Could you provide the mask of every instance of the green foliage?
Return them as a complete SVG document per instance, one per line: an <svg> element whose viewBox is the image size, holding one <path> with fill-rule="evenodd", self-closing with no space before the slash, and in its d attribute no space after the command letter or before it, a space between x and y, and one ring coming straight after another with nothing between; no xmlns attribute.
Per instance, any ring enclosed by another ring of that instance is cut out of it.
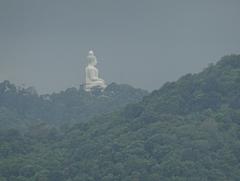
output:
<svg viewBox="0 0 240 181"><path fill-rule="evenodd" d="M161 89L154 91L138 103L130 101L135 100L141 95L133 96L134 90L125 85L120 88L114 84L110 85L103 95L90 95L75 89L69 89L61 93L51 95L52 102L49 107L49 111L56 110L65 110L60 117L67 114L71 120L76 113L74 107L83 103L85 106L96 105L94 108L105 114L99 115L87 121L80 121L76 124L57 128L45 123L39 123L29 127L24 132L14 129L0 129L0 180L49 181L148 181L204 181L226 181L240 181L240 67L240 55L233 55L224 57L215 65L210 66L200 73L181 77L178 81L165 84ZM119 105L112 105L120 108L123 104L124 95L130 104L117 112L107 114L100 105L105 106L114 102ZM12 120L22 120L16 115L18 111L5 105L8 111L3 108L0 116L5 119L10 116ZM79 103L76 99L77 96L83 102Z"/></svg>
<svg viewBox="0 0 240 181"><path fill-rule="evenodd" d="M121 108L130 103L135 103L141 100L143 96L148 95L147 91L136 89L127 85L120 85L113 83L108 86L103 92L92 92L90 93L86 92L82 89L70 88L59 93L54 93L50 95L41 95L39 96L33 88L19 88L7 81L0 83L0 126L7 128L27 129L25 128L32 124L38 124L44 122L56 126L63 126L67 124L71 124L81 122L85 122L99 114L108 113L119 110Z"/></svg>

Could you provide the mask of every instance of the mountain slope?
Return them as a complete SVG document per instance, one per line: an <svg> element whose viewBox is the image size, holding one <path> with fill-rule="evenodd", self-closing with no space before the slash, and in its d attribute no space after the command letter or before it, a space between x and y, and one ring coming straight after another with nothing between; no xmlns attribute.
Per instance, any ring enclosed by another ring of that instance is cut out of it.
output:
<svg viewBox="0 0 240 181"><path fill-rule="evenodd" d="M61 93L55 93L48 95L38 95L34 89L35 88L18 88L13 84L8 81L0 82L0 125L4 125L5 128L10 127L8 128L26 127L26 125L44 122L55 126L65 124L70 124L78 122L85 122L91 118L99 114L109 113L117 110L129 103L139 102L143 97L148 94L145 90L134 88L128 85L119 85L115 83L110 84L105 90L104 92L97 92L97 90L92 93L86 92L82 89L70 88L60 92ZM21 123L17 121L21 119Z"/></svg>
<svg viewBox="0 0 240 181"><path fill-rule="evenodd" d="M122 113L118 115L109 115L98 119L86 125L78 125L68 132L62 142L63 146L68 148L67 160L71 163L76 163L76 165L66 165L66 167L71 166L76 169L81 173L87 173L86 178L97 180L140 180L144 181L173 180L240 180L240 101L240 56L233 55L224 57L216 65L212 65L198 74L188 75L184 76L175 82L166 84L160 89L145 97L143 101L139 103L126 106ZM74 176L82 178L78 172Z"/></svg>
<svg viewBox="0 0 240 181"><path fill-rule="evenodd" d="M222 105L226 105L232 108L239 107L240 103L240 60L240 55L224 56L215 66L211 65L199 74L188 74L179 79L177 82L167 83L159 90L153 92L150 96L146 97L145 102L143 102L149 106L146 107L151 107L157 112L169 113L174 114L186 114L194 112L199 112L208 108L214 110L219 109Z"/></svg>
<svg viewBox="0 0 240 181"><path fill-rule="evenodd" d="M153 92L138 103L129 104L121 111L96 117L90 121L77 124L61 132L42 125L29 130L24 136L15 130L1 132L0 139L4 146L0 150L2 156L0 160L0 175L3 179L14 180L21 180L78 181L163 181L203 181L236 181L240 180L240 107L239 103L240 91L240 55L232 55L224 57L215 65L210 66L198 74L184 76L175 82L167 83L160 89Z"/></svg>

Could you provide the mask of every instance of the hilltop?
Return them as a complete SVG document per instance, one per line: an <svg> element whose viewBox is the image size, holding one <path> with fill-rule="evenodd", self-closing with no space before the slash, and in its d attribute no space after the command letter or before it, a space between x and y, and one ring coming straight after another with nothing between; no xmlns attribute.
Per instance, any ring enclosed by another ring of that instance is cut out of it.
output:
<svg viewBox="0 0 240 181"><path fill-rule="evenodd" d="M22 134L15 130L1 132L0 139L4 146L1 150L0 172L3 179L14 180L26 180L73 181L150 181L184 181L188 180L195 181L227 181L238 181L240 177L240 61L240 55L231 55L224 57L215 64L209 66L199 73L186 75L174 82L168 82L159 89L154 91L139 101L129 104L115 112L97 116L86 122L80 122L62 131L49 129L43 126L35 127Z"/></svg>
<svg viewBox="0 0 240 181"><path fill-rule="evenodd" d="M46 123L54 126L69 125L79 122L85 122L97 115L116 111L128 104L140 101L148 92L144 90L135 88L125 84L121 84L111 83L103 92L99 92L97 89L92 92L87 92L80 88L69 88L63 91L56 93L42 95L38 95L37 91L33 87L25 88L18 87L8 81L0 82L0 123L1 127L10 128L25 128L31 124Z"/></svg>

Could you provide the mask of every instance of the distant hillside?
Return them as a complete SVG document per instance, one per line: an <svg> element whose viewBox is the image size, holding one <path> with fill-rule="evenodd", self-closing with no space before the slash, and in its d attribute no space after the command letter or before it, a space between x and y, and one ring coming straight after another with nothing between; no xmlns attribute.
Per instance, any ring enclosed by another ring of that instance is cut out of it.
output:
<svg viewBox="0 0 240 181"><path fill-rule="evenodd" d="M144 99L143 103L146 109L154 111L160 113L166 113L183 115L190 114L196 112L200 112L205 110L210 109L214 111L219 109L223 106L231 108L240 108L240 56L238 55L224 56L216 65L211 65L200 73L196 74L188 74L180 78L178 81L166 83L161 89L155 91Z"/></svg>
<svg viewBox="0 0 240 181"><path fill-rule="evenodd" d="M198 74L189 74L182 77L177 81L165 84L162 88L153 92L137 103L128 104L122 109L116 112L94 117L91 121L79 123L63 130L53 129L43 124L32 127L23 134L16 130L1 130L0 135L0 160L0 180L21 180L25 181L34 180L61 181L188 181L240 181L240 175L240 55L224 56L217 64L211 65ZM108 93L115 94L112 88ZM67 90L63 95L67 94Z"/></svg>
<svg viewBox="0 0 240 181"><path fill-rule="evenodd" d="M0 125L11 128L22 127L26 126L25 123L29 125L33 123L44 122L54 125L67 124L79 122L84 122L99 114L109 113L117 110L129 103L139 102L143 97L148 94L147 91L134 88L128 85L121 85L114 83L110 84L103 93L96 90L91 93L86 92L82 89L70 88L60 92L61 93L55 93L48 95L38 95L34 88L19 88L7 81L5 81L0 84Z"/></svg>

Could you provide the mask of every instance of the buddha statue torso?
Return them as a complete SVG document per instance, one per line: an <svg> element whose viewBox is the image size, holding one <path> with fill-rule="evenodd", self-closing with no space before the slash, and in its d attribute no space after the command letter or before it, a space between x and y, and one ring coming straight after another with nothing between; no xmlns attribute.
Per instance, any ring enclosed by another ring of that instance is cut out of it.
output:
<svg viewBox="0 0 240 181"><path fill-rule="evenodd" d="M105 81L102 79L98 77L98 69L95 67L97 63L96 57L94 55L93 51L89 51L89 54L87 58L88 60L88 64L86 68L85 69L86 77L85 90L87 91L91 91L92 88L97 87L104 89L106 86Z"/></svg>

